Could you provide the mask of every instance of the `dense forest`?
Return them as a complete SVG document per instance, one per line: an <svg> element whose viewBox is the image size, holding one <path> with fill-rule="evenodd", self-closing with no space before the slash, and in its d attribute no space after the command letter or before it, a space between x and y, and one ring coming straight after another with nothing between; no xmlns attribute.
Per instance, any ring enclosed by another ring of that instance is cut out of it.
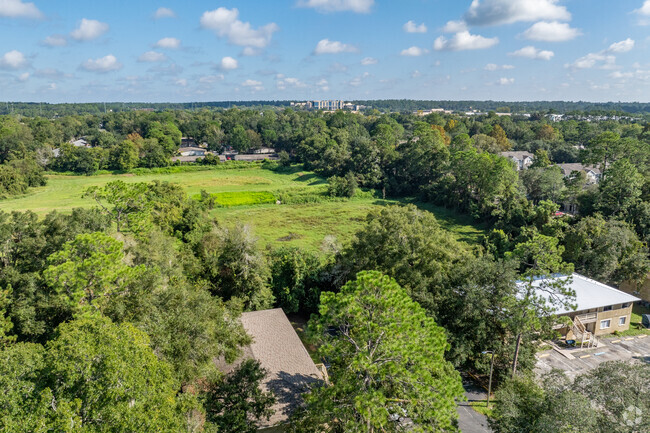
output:
<svg viewBox="0 0 650 433"><path fill-rule="evenodd" d="M441 108L454 111L463 112L474 110L485 112L493 111L519 113L579 113L646 116L650 115L650 104L635 102L615 102L599 103L583 101L574 102L562 101L501 101L409 100L354 100L350 103L365 107L364 110L376 109L382 112L394 112L409 113L414 111ZM109 112L120 112L138 110L156 111L171 110L187 110L244 108L259 109L283 109L290 106L292 101L279 101L248 100L240 101L189 102L185 103L124 103L116 102L94 103L64 103L0 102L0 115L12 114L16 115L54 117L88 114L98 115Z"/></svg>
<svg viewBox="0 0 650 433"><path fill-rule="evenodd" d="M504 402L495 431L528 431L523 426L568 419L572 414L547 402L552 394L568 399L604 389L595 381L604 371L573 385L561 378L549 379L543 388L528 379L535 364L536 342L554 334L547 304L532 296L522 296L535 278L577 272L610 284L643 280L650 271L650 125L641 119L567 120L552 122L542 113L520 116L389 113L312 112L289 109L218 109L142 111L79 107L24 105L0 119L0 195L5 198L25 194L47 182L48 172L91 175L103 169L119 172L170 166L185 136L215 152L273 147L281 158L264 166L279 172L296 163L328 179L328 194L350 198L361 188L383 197L412 197L468 215L489 228L480 246L467 246L450 235L430 213L413 206L387 206L371 213L349 244L317 254L294 248L262 249L246 227L213 219L210 194L191 199L179 186L165 182L125 183L117 180L84 193L96 207L38 217L33 212L0 213L0 420L0 430L10 432L255 431L254 420L267 416L273 397L259 391L260 366L245 362L227 376L216 370L214 359L235 360L249 340L237 318L242 312L281 307L287 313L312 314L308 336L328 363L332 385L314 388L291 423L294 431L404 431L395 414L405 414L420 431L450 431L456 427L455 400L463 394L458 371L487 372L486 347L495 351L495 370ZM535 110L647 110L630 104L604 106L535 104ZM560 163L579 163L599 169L600 182L590 183L583 172L562 173ZM524 151L534 155L532 165L520 172L501 152ZM610 431L610 417L594 408L589 431ZM392 111L427 108L413 103L387 102ZM647 381L647 370L636 370L620 373ZM381 349L360 345L356 341L382 341ZM347 336L327 331L347 327L356 330ZM195 164L232 164L207 157ZM530 401L526 412L517 404ZM563 286L557 292L571 296ZM74 146L82 138L88 145Z"/></svg>

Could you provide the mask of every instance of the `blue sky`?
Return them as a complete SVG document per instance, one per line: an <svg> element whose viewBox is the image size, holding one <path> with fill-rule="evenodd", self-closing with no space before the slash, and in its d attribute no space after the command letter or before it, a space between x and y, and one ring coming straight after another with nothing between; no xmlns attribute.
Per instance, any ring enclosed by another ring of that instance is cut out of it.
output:
<svg viewBox="0 0 650 433"><path fill-rule="evenodd" d="M269 99L381 99L385 98L537 100L650 101L650 0L245 0L241 1L111 0L0 0L0 100L62 102L124 101L158 102Z"/></svg>

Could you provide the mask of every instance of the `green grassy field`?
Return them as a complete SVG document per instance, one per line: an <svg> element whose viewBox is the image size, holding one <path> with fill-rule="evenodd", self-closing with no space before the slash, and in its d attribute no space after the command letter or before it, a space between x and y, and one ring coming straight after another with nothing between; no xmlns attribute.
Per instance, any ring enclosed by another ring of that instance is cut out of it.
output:
<svg viewBox="0 0 650 433"><path fill-rule="evenodd" d="M6 211L21 210L31 210L38 214L43 215L52 210L68 211L75 207L86 207L94 205L91 201L82 197L83 191L90 186L100 186L117 179L127 182L150 182L154 180L168 181L181 184L190 195L198 194L202 190L212 193L239 192L248 191L254 192L279 190L295 188L318 188L324 181L310 172L295 170L286 174L278 173L258 167L244 169L194 171L182 173L134 175L130 174L104 174L92 176L79 176L57 175L48 176L48 186L31 189L29 194L21 197L0 201L0 210Z"/></svg>
<svg viewBox="0 0 650 433"><path fill-rule="evenodd" d="M337 202L329 202L289 205L268 205L246 206L214 209L214 213L219 221L232 221L253 226L255 234L263 245L290 245L317 251L322 245L324 238L329 235L334 236L339 243L345 245L364 224L367 214L372 210L385 205L405 204L405 201L383 200L363 198ZM470 220L443 208L415 203L421 207L435 214L442 227L452 232L459 240L471 245L478 242L484 233L483 229L472 224Z"/></svg>
<svg viewBox="0 0 650 433"><path fill-rule="evenodd" d="M33 189L30 194L12 199L0 201L0 211L31 210L41 216L52 210L66 212L75 207L89 207L95 205L92 201L82 197L83 191L90 186L100 186L118 178L126 182L148 182L156 180L178 183L192 196L197 196L202 189L213 195L218 206L212 213L220 222L226 224L249 224L259 239L261 247L287 245L296 246L315 251L320 249L326 236L334 236L338 243L345 245L364 224L368 212L379 207L392 204L403 204L408 201L377 200L370 192L362 193L360 197L345 201L323 201L326 181L315 174L296 167L284 173L266 170L258 166L245 168L134 175L130 174L103 174L92 176L79 176L57 175L48 176L48 186ZM451 231L460 240L470 244L477 243L483 233L482 228L475 226L469 217L460 216L446 209L426 204L415 203L420 207L434 213L443 227ZM279 205L275 204L276 197L285 201Z"/></svg>

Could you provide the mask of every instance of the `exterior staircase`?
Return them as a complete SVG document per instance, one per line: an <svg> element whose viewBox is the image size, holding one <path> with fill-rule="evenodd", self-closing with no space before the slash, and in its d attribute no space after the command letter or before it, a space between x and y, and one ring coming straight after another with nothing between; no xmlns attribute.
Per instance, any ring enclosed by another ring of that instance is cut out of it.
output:
<svg viewBox="0 0 650 433"><path fill-rule="evenodd" d="M588 331L585 325L582 321L579 316L576 316L573 322L572 331L577 341L580 341L580 347L583 348L586 344L587 348L591 348L597 346L597 340L592 332Z"/></svg>

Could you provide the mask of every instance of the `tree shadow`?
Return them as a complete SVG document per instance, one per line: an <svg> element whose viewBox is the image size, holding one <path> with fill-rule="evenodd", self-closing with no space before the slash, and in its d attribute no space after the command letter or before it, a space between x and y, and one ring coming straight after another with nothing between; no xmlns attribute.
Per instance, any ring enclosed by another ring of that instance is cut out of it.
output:
<svg viewBox="0 0 650 433"><path fill-rule="evenodd" d="M294 410L300 406L303 402L302 395L310 390L323 384L323 380L313 376L302 374L290 374L286 372L279 372L276 377L268 381L266 384L268 388L275 396L277 405L281 407L281 413L289 417Z"/></svg>

